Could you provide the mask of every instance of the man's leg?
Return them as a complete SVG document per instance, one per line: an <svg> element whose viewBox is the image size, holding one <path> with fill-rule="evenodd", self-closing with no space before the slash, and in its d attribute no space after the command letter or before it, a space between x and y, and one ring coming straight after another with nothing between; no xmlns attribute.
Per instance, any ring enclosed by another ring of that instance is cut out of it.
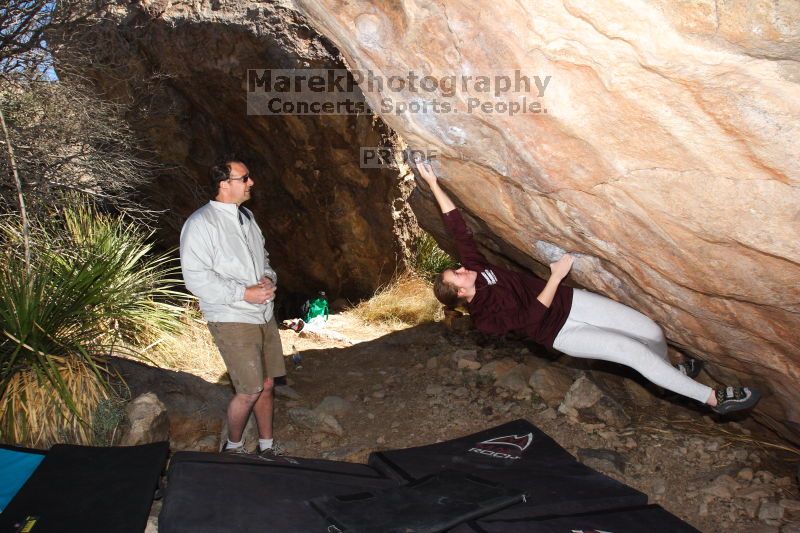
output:
<svg viewBox="0 0 800 533"><path fill-rule="evenodd" d="M261 394L257 393L253 394L236 393L229 403L227 411L228 435L228 439L232 442L240 442L243 436L243 432L251 411L263 393L263 390Z"/></svg>
<svg viewBox="0 0 800 533"><path fill-rule="evenodd" d="M244 429L250 414L262 391L264 376L261 366L262 334L259 324L235 323L214 323L208 322L208 326L228 370L235 392L228 406L227 412L228 436L229 443L238 443L242 441ZM228 445L229 449L239 449L239 447Z"/></svg>
<svg viewBox="0 0 800 533"><path fill-rule="evenodd" d="M262 391L258 396L252 407L257 424L260 439L273 439L273 420L274 398L274 378L267 377L264 381Z"/></svg>
<svg viewBox="0 0 800 533"><path fill-rule="evenodd" d="M264 371L263 389L253 409L259 432L259 451L273 455L281 455L285 453L273 440L274 392L275 377L286 376L286 371L279 331L275 319L273 318L268 322L260 326L262 334L262 363Z"/></svg>

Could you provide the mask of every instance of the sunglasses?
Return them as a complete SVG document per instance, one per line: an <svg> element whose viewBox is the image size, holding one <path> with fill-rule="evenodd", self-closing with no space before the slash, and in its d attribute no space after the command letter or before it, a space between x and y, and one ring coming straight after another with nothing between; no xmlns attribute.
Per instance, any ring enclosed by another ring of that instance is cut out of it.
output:
<svg viewBox="0 0 800 533"><path fill-rule="evenodd" d="M247 174L243 176L238 178L228 178L228 181L238 181L240 180L244 183L242 184L247 183L247 182L250 178L249 174Z"/></svg>

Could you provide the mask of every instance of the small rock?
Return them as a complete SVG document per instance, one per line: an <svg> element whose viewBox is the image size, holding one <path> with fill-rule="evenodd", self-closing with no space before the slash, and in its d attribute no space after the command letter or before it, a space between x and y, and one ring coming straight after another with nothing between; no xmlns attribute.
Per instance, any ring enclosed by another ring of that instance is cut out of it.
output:
<svg viewBox="0 0 800 533"><path fill-rule="evenodd" d="M631 419L627 414L622 406L615 400L608 396L603 396L594 407L595 414L603 421L610 425L620 429L627 427L631 424Z"/></svg>
<svg viewBox="0 0 800 533"><path fill-rule="evenodd" d="M572 385L572 378L566 370L551 365L537 370L530 377L528 384L547 405L554 408L558 406Z"/></svg>
<svg viewBox="0 0 800 533"><path fill-rule="evenodd" d="M467 358L462 358L458 360L457 365L458 369L465 370L463 369L475 371L481 369L481 363L475 360L465 359Z"/></svg>
<svg viewBox="0 0 800 533"><path fill-rule="evenodd" d="M502 377L512 369L516 367L519 364L511 358L504 358L502 359L495 360L483 365L479 372L480 375L484 375L491 376L496 381Z"/></svg>
<svg viewBox="0 0 800 533"><path fill-rule="evenodd" d="M219 443L217 435L207 435L199 438L192 442L189 448L193 451L210 452L217 452L219 449Z"/></svg>
<svg viewBox="0 0 800 533"><path fill-rule="evenodd" d="M753 480L754 474L752 468L746 467L739 470L736 477L745 481L749 482Z"/></svg>
<svg viewBox="0 0 800 533"><path fill-rule="evenodd" d="M776 486L783 488L787 488L791 486L792 482L792 481L790 477L782 477L775 479L775 481L774 482Z"/></svg>
<svg viewBox="0 0 800 533"><path fill-rule="evenodd" d="M552 421L556 419L558 415L556 411L551 407L549 407L540 413L543 419L547 420Z"/></svg>
<svg viewBox="0 0 800 533"><path fill-rule="evenodd" d="M714 498L725 500L730 500L733 496L735 492L739 487L738 483L729 475L721 475L715 479L712 483L702 489L701 492Z"/></svg>
<svg viewBox="0 0 800 533"><path fill-rule="evenodd" d="M737 502L740 508L744 510L746 515L750 518L755 518L757 514L758 510L760 506L760 500L756 499L749 499L747 500L738 500Z"/></svg>
<svg viewBox="0 0 800 533"><path fill-rule="evenodd" d="M352 410L352 405L346 400L337 396L327 396L322 401L314 410L319 413L327 414L336 417L337 419L342 417Z"/></svg>
<svg viewBox="0 0 800 533"><path fill-rule="evenodd" d="M624 475L627 460L621 454L615 451L607 449L590 449L582 448L577 451L578 458L586 465L604 472L615 472L620 475Z"/></svg>
<svg viewBox="0 0 800 533"><path fill-rule="evenodd" d="M453 395L457 397L458 398L465 398L470 395L469 394L469 390L465 387L458 387L453 391Z"/></svg>
<svg viewBox="0 0 800 533"><path fill-rule="evenodd" d="M345 433L336 418L328 414L316 412L302 407L297 407L288 410L289 418L297 425L313 431L321 432L338 436L341 436Z"/></svg>
<svg viewBox="0 0 800 533"><path fill-rule="evenodd" d="M451 356L451 360L457 363L460 359L465 359L474 361L477 360L477 349L457 349Z"/></svg>
<svg viewBox="0 0 800 533"><path fill-rule="evenodd" d="M577 410L588 408L594 406L604 395L598 386L584 375L574 381L564 398L562 405Z"/></svg>
<svg viewBox="0 0 800 533"><path fill-rule="evenodd" d="M433 384L426 387L426 394L429 396L435 396L440 395L443 391L443 387L440 385L438 385Z"/></svg>
<svg viewBox="0 0 800 533"><path fill-rule="evenodd" d="M652 482L652 493L656 496L663 496L666 491L666 481L662 478L655 478Z"/></svg>
<svg viewBox="0 0 800 533"><path fill-rule="evenodd" d="M698 515L702 517L708 516L709 512L708 507L708 503L704 501L700 503L698 510Z"/></svg>
<svg viewBox="0 0 800 533"><path fill-rule="evenodd" d="M734 459L738 462L743 462L747 460L748 452L747 450L743 449L735 449L733 452Z"/></svg>
<svg viewBox="0 0 800 533"><path fill-rule="evenodd" d="M764 483L768 483L772 482L775 477L772 473L764 470L759 470L761 471L756 472L755 476L756 476Z"/></svg>
<svg viewBox="0 0 800 533"><path fill-rule="evenodd" d="M386 443L386 439L382 436L380 436L376 439L376 443L380 445L382 445Z"/></svg>
<svg viewBox="0 0 800 533"><path fill-rule="evenodd" d="M646 407L652 405L656 399L651 392L634 380L630 379L624 379L623 385L627 393L636 405L640 407Z"/></svg>
<svg viewBox="0 0 800 533"><path fill-rule="evenodd" d="M125 410L128 423L121 437L120 446L131 446L168 440L170 427L166 408L154 392L148 392L137 397L126 406Z"/></svg>
<svg viewBox="0 0 800 533"><path fill-rule="evenodd" d="M778 504L787 511L792 512L796 512L800 511L800 500L785 499L781 499Z"/></svg>
<svg viewBox="0 0 800 533"><path fill-rule="evenodd" d="M384 399L386 396L386 392L383 390L378 390L372 393L372 397L376 399Z"/></svg>
<svg viewBox="0 0 800 533"><path fill-rule="evenodd" d="M510 370L496 381L496 386L506 389L512 392L520 399L529 399L531 395L531 391L527 384L528 380L524 374L529 371L529 367L522 365L518 365Z"/></svg>
<svg viewBox="0 0 800 533"><path fill-rule="evenodd" d="M783 517L785 509L777 503L770 501L763 501L758 512L758 518L762 521L769 525L778 526Z"/></svg>
<svg viewBox="0 0 800 533"><path fill-rule="evenodd" d="M436 357L432 357L427 360L426 365L425 365L427 369L432 370L438 368L439 364L438 358Z"/></svg>
<svg viewBox="0 0 800 533"><path fill-rule="evenodd" d="M765 487L763 486L753 486L748 488L743 489L737 492L736 496L738 498L757 501L761 500L763 498L768 498L772 496L773 492Z"/></svg>

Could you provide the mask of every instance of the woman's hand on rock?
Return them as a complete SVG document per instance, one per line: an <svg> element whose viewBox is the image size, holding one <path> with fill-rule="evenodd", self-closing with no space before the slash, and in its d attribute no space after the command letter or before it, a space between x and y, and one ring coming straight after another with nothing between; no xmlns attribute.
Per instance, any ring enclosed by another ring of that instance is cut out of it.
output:
<svg viewBox="0 0 800 533"><path fill-rule="evenodd" d="M433 170L430 164L426 161L420 159L416 161L416 166L419 174L422 178L428 185L432 187L436 184L438 179Z"/></svg>
<svg viewBox="0 0 800 533"><path fill-rule="evenodd" d="M558 260L550 264L551 273L553 276L557 276L561 279L565 278L568 274L572 266L574 261L574 257L569 254L565 254Z"/></svg>

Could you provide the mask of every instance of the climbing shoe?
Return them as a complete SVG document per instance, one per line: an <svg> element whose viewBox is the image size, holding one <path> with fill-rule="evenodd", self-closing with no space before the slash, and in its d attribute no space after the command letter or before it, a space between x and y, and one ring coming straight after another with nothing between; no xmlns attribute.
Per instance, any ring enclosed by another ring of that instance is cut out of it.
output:
<svg viewBox="0 0 800 533"><path fill-rule="evenodd" d="M689 358L685 361L674 365L679 371L690 378L694 378L698 376L703 366L703 361L698 359Z"/></svg>
<svg viewBox="0 0 800 533"><path fill-rule="evenodd" d="M726 414L751 408L757 404L761 397L760 391L747 387L722 386L718 386L715 391L718 406L711 408L719 414Z"/></svg>
<svg viewBox="0 0 800 533"><path fill-rule="evenodd" d="M270 447L258 452L258 456L263 459L271 459L277 457L281 457L287 455L287 451L278 445L277 442L273 442L273 445Z"/></svg>
<svg viewBox="0 0 800 533"><path fill-rule="evenodd" d="M228 447L226 443L221 452L227 454L234 455L247 456L252 455L245 448L244 446L234 447Z"/></svg>

